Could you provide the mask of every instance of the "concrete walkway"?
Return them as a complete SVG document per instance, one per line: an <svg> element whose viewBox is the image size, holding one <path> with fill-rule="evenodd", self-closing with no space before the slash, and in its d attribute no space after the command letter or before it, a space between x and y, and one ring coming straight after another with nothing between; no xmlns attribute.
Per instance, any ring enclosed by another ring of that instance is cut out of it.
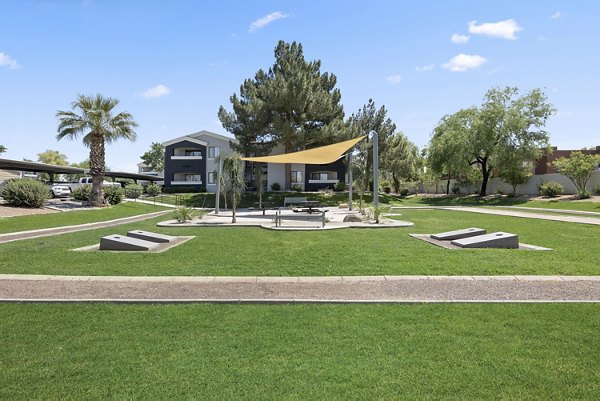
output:
<svg viewBox="0 0 600 401"><path fill-rule="evenodd" d="M155 277L10 275L0 275L0 302L115 302L148 303L367 303L461 302L600 302L600 276L344 276L322 277Z"/></svg>
<svg viewBox="0 0 600 401"><path fill-rule="evenodd" d="M477 207L455 206L395 206L391 209L398 210L407 209L405 210L413 209L417 210L422 209L446 210L494 215L498 215L534 219L546 220L584 224L596 225L600 225L600 217L589 217L585 215L577 216L542 214L544 213L534 213L515 210L497 209L493 209L493 207Z"/></svg>
<svg viewBox="0 0 600 401"><path fill-rule="evenodd" d="M0 244L3 243L21 240L43 237L55 235L75 232L95 229L109 227L141 221L157 217L169 213L173 212L169 210L150 213L122 218L112 220L90 223L75 225L50 228L16 232L0 234Z"/></svg>

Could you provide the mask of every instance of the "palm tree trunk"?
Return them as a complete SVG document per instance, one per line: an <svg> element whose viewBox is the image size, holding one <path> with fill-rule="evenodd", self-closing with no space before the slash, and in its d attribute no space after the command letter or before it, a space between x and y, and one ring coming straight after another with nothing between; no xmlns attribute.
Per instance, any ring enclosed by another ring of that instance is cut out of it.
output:
<svg viewBox="0 0 600 401"><path fill-rule="evenodd" d="M100 207L104 206L104 192L102 182L103 184L105 169L105 146L103 134L94 133L92 136L92 140L90 146L90 174L92 178L92 191L90 201L92 206L96 207Z"/></svg>

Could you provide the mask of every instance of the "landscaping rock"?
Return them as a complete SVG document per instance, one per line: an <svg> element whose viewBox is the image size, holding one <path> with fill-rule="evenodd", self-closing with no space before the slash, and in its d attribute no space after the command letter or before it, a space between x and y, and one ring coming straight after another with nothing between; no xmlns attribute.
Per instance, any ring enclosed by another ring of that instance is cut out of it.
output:
<svg viewBox="0 0 600 401"><path fill-rule="evenodd" d="M357 215L348 215L344 217L343 222L361 222L363 221L362 217L361 217Z"/></svg>

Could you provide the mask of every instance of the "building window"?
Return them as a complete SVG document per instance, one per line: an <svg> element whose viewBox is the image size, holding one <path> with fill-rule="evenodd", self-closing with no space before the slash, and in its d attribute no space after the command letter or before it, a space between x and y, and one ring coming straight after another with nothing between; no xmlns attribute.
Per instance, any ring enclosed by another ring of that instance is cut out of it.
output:
<svg viewBox="0 0 600 401"><path fill-rule="evenodd" d="M312 173L311 174L311 180L320 181L334 180L337 179L337 172L314 172Z"/></svg>
<svg viewBox="0 0 600 401"><path fill-rule="evenodd" d="M201 151L199 150L185 150L185 156L201 156Z"/></svg>
<svg viewBox="0 0 600 401"><path fill-rule="evenodd" d="M214 172L209 172L208 175L208 184L215 184L215 179L216 173Z"/></svg>
<svg viewBox="0 0 600 401"><path fill-rule="evenodd" d="M300 171L291 171L291 183L296 184L301 184L303 183L302 176L302 172Z"/></svg>
<svg viewBox="0 0 600 401"><path fill-rule="evenodd" d="M185 174L185 181L188 182L200 182L202 181L201 176L200 174Z"/></svg>
<svg viewBox="0 0 600 401"><path fill-rule="evenodd" d="M209 146L208 149L208 157L209 159L213 159L219 156L220 152L218 151L220 150L219 147Z"/></svg>

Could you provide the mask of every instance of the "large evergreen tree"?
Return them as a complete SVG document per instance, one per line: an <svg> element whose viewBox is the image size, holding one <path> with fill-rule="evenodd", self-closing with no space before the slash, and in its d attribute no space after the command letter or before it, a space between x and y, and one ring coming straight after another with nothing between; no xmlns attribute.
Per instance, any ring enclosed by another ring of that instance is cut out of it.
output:
<svg viewBox="0 0 600 401"><path fill-rule="evenodd" d="M218 114L224 128L233 134L239 142L236 150L248 154L259 154L268 152L277 144L283 145L286 153L330 143L333 138L324 135L324 129L327 125L343 118L343 108L340 103L341 95L339 89L335 88L337 78L332 74L320 72L321 62L318 60L307 62L304 57L302 44L294 42L290 44L280 40L275 50L275 63L267 72L260 70L256 73L254 79L246 79L240 88L240 95L233 94L230 99L234 112L227 112L222 105ZM286 165L285 187L289 189L291 178L291 165Z"/></svg>

